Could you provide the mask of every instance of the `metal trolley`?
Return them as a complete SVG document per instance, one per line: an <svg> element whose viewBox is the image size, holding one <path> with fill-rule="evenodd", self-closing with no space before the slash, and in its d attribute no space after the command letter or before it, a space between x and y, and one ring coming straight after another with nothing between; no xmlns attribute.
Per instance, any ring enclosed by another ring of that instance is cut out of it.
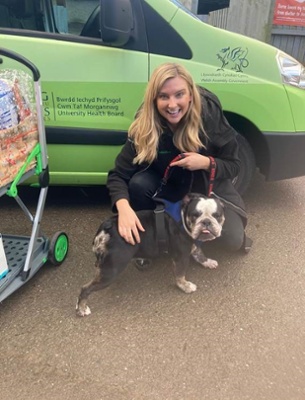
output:
<svg viewBox="0 0 305 400"><path fill-rule="evenodd" d="M21 55L0 47L0 170L0 196L6 195L14 198L31 223L31 236L20 236L3 234L0 226L0 301L2 301L22 286L48 261L55 265L60 265L64 260L68 252L68 238L65 232L57 231L50 241L41 231L40 225L44 210L49 183L48 159L43 115L42 100L39 71L34 64ZM32 214L18 194L18 185L29 179L37 181L39 192L36 211Z"/></svg>

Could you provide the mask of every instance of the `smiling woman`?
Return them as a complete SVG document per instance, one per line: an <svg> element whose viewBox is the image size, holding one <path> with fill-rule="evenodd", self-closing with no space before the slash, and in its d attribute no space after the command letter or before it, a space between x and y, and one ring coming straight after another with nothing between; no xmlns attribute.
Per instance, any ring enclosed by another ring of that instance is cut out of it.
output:
<svg viewBox="0 0 305 400"><path fill-rule="evenodd" d="M161 116L165 118L169 126L174 133L178 127L179 123L186 114L189 108L192 98L190 91L185 80L179 76L175 77L177 78L170 79L165 82L161 90L158 95L156 100L157 108Z"/></svg>
<svg viewBox="0 0 305 400"><path fill-rule="evenodd" d="M145 92L143 104L129 130L128 139L116 159L115 166L109 173L107 185L110 193L113 209L118 212L118 232L127 242L133 245L140 242L140 232L145 231L135 211L154 209L159 201L180 202L189 192L195 192L216 197L226 205L224 230L221 239L224 246L231 250L239 250L245 243L244 228L248 220L243 201L233 185L232 180L240 172L240 161L238 157L238 143L236 139L237 134L223 115L220 103L216 96L210 92L197 87L191 75L182 65L174 63L165 63L156 68L153 72ZM212 165L215 174L212 194L209 189L210 170ZM170 166L172 170L166 181L166 185L162 185L163 177ZM196 249L196 260L201 259L201 251Z"/></svg>

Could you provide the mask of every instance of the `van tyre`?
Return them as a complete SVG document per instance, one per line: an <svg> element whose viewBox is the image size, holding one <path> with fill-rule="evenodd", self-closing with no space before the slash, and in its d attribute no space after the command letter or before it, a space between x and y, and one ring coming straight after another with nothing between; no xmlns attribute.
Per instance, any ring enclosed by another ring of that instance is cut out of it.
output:
<svg viewBox="0 0 305 400"><path fill-rule="evenodd" d="M245 137L238 133L237 139L239 146L239 156L241 163L241 168L240 172L237 177L233 179L233 183L238 192L243 195L249 187L253 178L254 174L256 170L256 162L254 154L252 149L249 143Z"/></svg>

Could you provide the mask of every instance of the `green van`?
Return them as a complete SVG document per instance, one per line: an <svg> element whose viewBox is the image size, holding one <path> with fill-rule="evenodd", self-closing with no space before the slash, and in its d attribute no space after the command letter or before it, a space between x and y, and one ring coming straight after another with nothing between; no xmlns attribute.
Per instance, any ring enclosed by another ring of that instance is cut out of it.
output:
<svg viewBox="0 0 305 400"><path fill-rule="evenodd" d="M34 63L40 71L43 96L43 106L47 137L51 185L92 185L105 184L109 169L113 167L115 158L126 138L126 133L137 109L141 103L146 85L151 73L156 66L167 61L179 62L189 69L197 83L216 93L221 100L226 117L239 134L241 160L243 165L242 172L236 179L236 186L242 194L250 184L254 172L257 167L267 180L278 180L305 175L305 68L290 56L267 44L236 34L216 28L204 23L177 0L0 0L0 47L19 53ZM13 65L13 61L5 60L7 65Z"/></svg>

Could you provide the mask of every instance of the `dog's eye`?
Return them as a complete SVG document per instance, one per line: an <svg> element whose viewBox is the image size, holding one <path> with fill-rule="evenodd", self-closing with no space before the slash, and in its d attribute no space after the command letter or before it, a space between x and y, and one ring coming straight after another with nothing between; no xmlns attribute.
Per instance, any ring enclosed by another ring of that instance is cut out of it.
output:
<svg viewBox="0 0 305 400"><path fill-rule="evenodd" d="M222 219L222 215L219 213L214 213L213 215L216 220L218 221Z"/></svg>
<svg viewBox="0 0 305 400"><path fill-rule="evenodd" d="M192 222L193 222L198 219L201 214L200 212L194 212L191 214L191 218Z"/></svg>

